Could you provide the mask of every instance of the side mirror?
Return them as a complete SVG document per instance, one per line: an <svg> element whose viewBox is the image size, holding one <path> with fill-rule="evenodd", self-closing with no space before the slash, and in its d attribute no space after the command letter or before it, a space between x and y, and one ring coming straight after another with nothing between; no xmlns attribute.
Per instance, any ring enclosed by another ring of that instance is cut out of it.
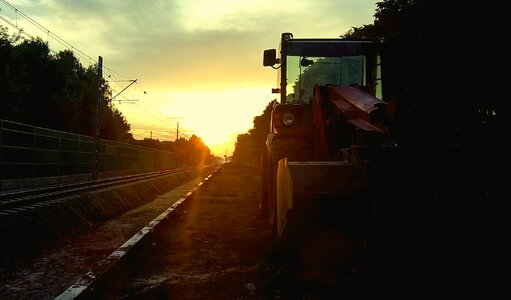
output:
<svg viewBox="0 0 511 300"><path fill-rule="evenodd" d="M263 60L263 66L274 66L278 61L277 56L276 49L269 49L264 51Z"/></svg>

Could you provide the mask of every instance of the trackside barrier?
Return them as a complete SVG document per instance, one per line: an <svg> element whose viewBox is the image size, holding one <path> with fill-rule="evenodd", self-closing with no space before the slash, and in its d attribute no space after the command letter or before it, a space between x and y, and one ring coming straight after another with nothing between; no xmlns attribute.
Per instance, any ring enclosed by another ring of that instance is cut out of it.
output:
<svg viewBox="0 0 511 300"><path fill-rule="evenodd" d="M5 120L0 120L0 180L29 179L48 177L76 175L91 175L93 168L94 137L43 128ZM98 145L98 163L97 168L99 173L129 171L134 172L175 168L177 164L174 153L108 140L100 139Z"/></svg>

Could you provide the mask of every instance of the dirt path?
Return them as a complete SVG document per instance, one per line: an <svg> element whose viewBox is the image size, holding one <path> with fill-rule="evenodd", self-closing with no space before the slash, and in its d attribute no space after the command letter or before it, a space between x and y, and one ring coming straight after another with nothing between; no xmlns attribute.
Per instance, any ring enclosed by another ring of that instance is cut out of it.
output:
<svg viewBox="0 0 511 300"><path fill-rule="evenodd" d="M185 215L177 222L167 225L154 239L154 247L141 254L143 261L137 263L138 271L135 277L130 279L120 297L156 299L212 299L237 299L245 296L266 298L264 294L265 277L269 269L264 262L271 245L271 236L265 221L258 217L259 181L257 169L248 167L227 165L212 180L193 197Z"/></svg>
<svg viewBox="0 0 511 300"><path fill-rule="evenodd" d="M325 277L325 273L302 272L299 267L273 263L268 259L271 252L272 238L266 220L259 217L258 208L260 193L259 173L257 167L249 167L230 164L226 166L192 199L187 211L179 221L164 226L154 238L153 247L139 254L139 260L132 263L134 274L127 281L123 290L116 297L124 299L329 299L333 296L343 295L353 284L347 283L344 277Z"/></svg>
<svg viewBox="0 0 511 300"><path fill-rule="evenodd" d="M228 164L192 198L185 214L177 221L166 225L155 235L152 248L145 249L131 265L135 271L125 283L124 288L117 295L117 299L327 299L383 297L387 296L409 298L423 297L436 298L448 295L458 297L479 290L490 293L495 291L484 287L497 285L492 279L494 274L479 273L474 263L479 259L465 260L462 252L452 252L466 244L457 244L456 237L445 234L430 236L436 232L425 226L413 226L412 218L386 218L378 222L373 221L369 244L370 251L365 251L361 271L350 273L309 269L302 264L280 264L270 259L272 239L266 220L259 218L258 207L260 192L259 168ZM323 246L311 250L312 257L320 257L329 250L338 253L334 239L326 238ZM426 217L426 226L437 219ZM448 225L453 221L449 219L441 223ZM469 248L462 248L469 253L475 252ZM415 230L424 228L425 233Z"/></svg>

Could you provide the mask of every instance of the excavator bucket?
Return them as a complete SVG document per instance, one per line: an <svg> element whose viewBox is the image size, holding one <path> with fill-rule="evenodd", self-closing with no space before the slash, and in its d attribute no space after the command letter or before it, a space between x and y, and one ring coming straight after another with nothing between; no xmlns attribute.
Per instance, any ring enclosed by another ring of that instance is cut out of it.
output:
<svg viewBox="0 0 511 300"><path fill-rule="evenodd" d="M289 161L285 157L278 162L277 179L277 201L278 235L282 236L285 228L288 224L289 219L288 216L291 212L296 215L311 214L312 211L316 211L314 207L319 207L329 209L336 206L347 208L353 205L351 202L367 188L367 173L364 166L358 165L353 165L346 161ZM345 211L338 211L339 215L348 213ZM306 212L299 212L300 209L309 210ZM332 204L324 206L325 202ZM332 215L328 213L325 215Z"/></svg>
<svg viewBox="0 0 511 300"><path fill-rule="evenodd" d="M349 272L356 270L367 242L367 230L369 222L370 208L366 198L361 196L361 192L367 188L367 178L365 169L361 166L352 165L348 162L332 161L309 161L305 162L291 161L284 158L279 161L277 175L277 217L279 245L278 251L289 257L297 257L302 266L316 270L321 268L341 270L345 269Z"/></svg>

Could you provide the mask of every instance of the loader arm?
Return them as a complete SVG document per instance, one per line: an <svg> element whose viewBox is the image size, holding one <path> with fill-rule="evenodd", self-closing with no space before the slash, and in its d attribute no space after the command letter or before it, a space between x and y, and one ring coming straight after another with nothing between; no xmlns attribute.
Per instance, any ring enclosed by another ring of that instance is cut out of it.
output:
<svg viewBox="0 0 511 300"><path fill-rule="evenodd" d="M384 110L385 102L358 88L352 87L341 87L330 85L321 86L315 85L313 94L312 109L315 131L315 158L320 161L335 159L341 145L336 145L335 141L343 135L337 127L343 127L340 123L345 122L349 123L363 131L380 133L384 135L388 134L388 128L385 123L386 119Z"/></svg>

